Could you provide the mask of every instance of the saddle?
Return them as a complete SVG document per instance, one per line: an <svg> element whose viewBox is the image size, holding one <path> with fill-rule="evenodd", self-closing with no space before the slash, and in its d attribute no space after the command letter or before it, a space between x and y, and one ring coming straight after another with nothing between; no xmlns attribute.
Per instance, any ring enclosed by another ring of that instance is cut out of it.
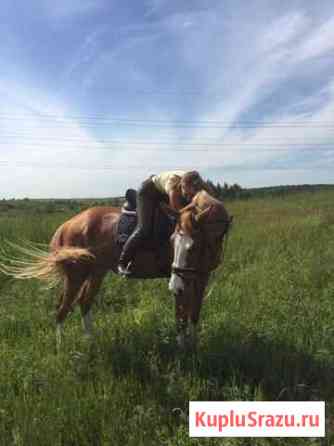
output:
<svg viewBox="0 0 334 446"><path fill-rule="evenodd" d="M128 239L135 229L137 225L137 214L136 210L137 206L136 200L135 191L131 189L131 195L128 190L125 196L126 200L122 208L122 213L118 224L117 233L117 242L121 245L125 244ZM159 207L155 213L154 219L152 239L146 243L148 249L154 249L159 245L167 243L175 228L176 222L175 220L167 216Z"/></svg>

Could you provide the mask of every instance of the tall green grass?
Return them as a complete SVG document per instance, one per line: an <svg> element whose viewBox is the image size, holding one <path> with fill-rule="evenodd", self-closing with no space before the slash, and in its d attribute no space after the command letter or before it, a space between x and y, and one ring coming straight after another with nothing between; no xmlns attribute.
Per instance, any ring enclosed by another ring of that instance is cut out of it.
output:
<svg viewBox="0 0 334 446"><path fill-rule="evenodd" d="M92 343L83 338L78 311L72 314L65 324L65 341L61 355L55 352L54 314L55 292L44 290L36 281L18 282L0 277L0 445L52 445L56 446L89 445L315 445L334 443L330 430L333 425L334 378L334 226L333 191L292 195L283 199L277 198L234 202L226 206L236 219L228 243L224 266L214 273L208 288L210 295L203 303L198 351L196 355L183 354L177 351L175 340L174 302L167 289L167 281L125 281L109 275L103 286L101 303L94 311L98 334ZM326 399L327 435L326 440L307 439L189 439L188 434L188 400L315 400ZM26 239L46 244L58 225L68 216L57 215L43 217L1 217L0 222L0 242L8 238L17 240Z"/></svg>

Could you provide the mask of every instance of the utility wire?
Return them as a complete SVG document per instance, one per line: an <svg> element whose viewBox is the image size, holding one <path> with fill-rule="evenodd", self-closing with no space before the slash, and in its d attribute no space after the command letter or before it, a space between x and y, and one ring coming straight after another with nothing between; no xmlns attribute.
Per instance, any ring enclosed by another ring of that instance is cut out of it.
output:
<svg viewBox="0 0 334 446"><path fill-rule="evenodd" d="M114 165L96 166L80 166L52 164L21 163L14 163L12 164L8 163L0 162L0 168L7 168L12 167L17 168L52 169L80 170L91 171L114 171L116 172L132 170L138 170L143 171L143 165L133 166L115 167ZM289 166L261 166L261 170L284 170L289 169ZM303 170L326 170L330 169L330 166L311 166L307 167L303 167ZM160 170L161 166L148 166L148 165L144 168L149 169L153 172L156 170ZM225 166L225 170L226 169L234 168L234 166ZM165 169L172 169L176 166L168 166L170 167L165 167ZM238 166L239 169L245 169L241 166Z"/></svg>
<svg viewBox="0 0 334 446"><path fill-rule="evenodd" d="M214 138L203 140L198 138L189 142L186 140L174 139L153 140L137 139L139 140L110 139L106 138L96 139L90 143L92 144L119 144L138 145L142 144L149 145L161 145L166 144L194 146L201 146L205 145L209 146L234 145L256 145L264 143L268 144L269 143L276 145L285 145L291 143L300 145L303 144L309 145L313 144L322 145L330 145L334 144L334 134L333 137L333 142L324 142L313 140L315 141L307 142L298 138L286 138L282 137L274 138L261 138L256 142L240 141L230 142L225 139L221 139ZM87 139L80 136L38 136L34 134L9 133L0 135L0 141L5 140L26 141L27 139L40 141L57 142L82 142L87 144Z"/></svg>
<svg viewBox="0 0 334 446"><path fill-rule="evenodd" d="M29 115L10 115L0 113L0 119L12 121L29 121L29 119L49 121L50 120L57 123L76 124L70 121L94 123L98 125L115 123L124 125L145 126L152 126L173 127L177 128L181 127L213 128L298 128L334 128L334 121L319 121L307 120L282 122L254 120L247 120L235 122L230 122L222 120L168 120L146 119L134 119L122 117L105 117L105 115L69 115L62 117L52 114L37 114L33 116Z"/></svg>
<svg viewBox="0 0 334 446"><path fill-rule="evenodd" d="M51 150L62 150L66 152L72 152L81 150L90 151L114 151L125 150L128 152L146 152L167 153L171 153L187 152L191 153L202 152L210 153L215 152L231 152L231 148L235 151L242 151L251 153L255 149L258 151L277 152L282 151L292 151L296 152L301 151L314 151L312 152L333 151L334 149L333 144L307 144L273 145L274 148L268 148L268 144L250 144L246 145L234 144L216 145L220 147L206 147L206 145L200 146L196 148L183 148L183 144L175 145L172 147L158 148L160 147L134 147L130 144L101 146L97 145L81 145L76 144L76 147L68 145L57 145L56 143L52 143ZM51 148L47 146L47 143L38 143L22 144L17 144L17 148L25 150L29 150L37 148L42 148L46 151ZM0 149L2 145L7 148L8 146L0 143Z"/></svg>

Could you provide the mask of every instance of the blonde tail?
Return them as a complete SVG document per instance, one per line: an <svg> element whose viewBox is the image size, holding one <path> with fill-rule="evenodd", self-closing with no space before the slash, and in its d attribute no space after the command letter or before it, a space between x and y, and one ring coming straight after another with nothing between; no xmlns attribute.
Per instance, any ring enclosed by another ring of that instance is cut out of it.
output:
<svg viewBox="0 0 334 446"><path fill-rule="evenodd" d="M20 253L21 257L6 256L3 252L0 256L0 272L6 275L14 278L23 280L28 279L36 279L47 282L48 287L52 288L60 282L64 274L64 268L70 264L85 263L94 263L95 257L87 248L71 247L62 247L57 250L50 252L41 249L34 245L30 245L26 247L15 244L11 242L7 242L16 252Z"/></svg>

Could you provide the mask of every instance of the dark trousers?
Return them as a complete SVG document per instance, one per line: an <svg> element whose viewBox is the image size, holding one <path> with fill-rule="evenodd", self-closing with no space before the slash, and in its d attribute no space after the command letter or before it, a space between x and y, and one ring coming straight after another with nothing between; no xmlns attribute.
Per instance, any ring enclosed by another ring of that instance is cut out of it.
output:
<svg viewBox="0 0 334 446"><path fill-rule="evenodd" d="M141 247L144 242L152 237L155 211L161 201L166 201L167 196L159 191L154 184L151 177L143 182L137 194L137 214L138 222L135 230L124 245L119 262L121 266L126 267L130 261L134 258L136 251Z"/></svg>

